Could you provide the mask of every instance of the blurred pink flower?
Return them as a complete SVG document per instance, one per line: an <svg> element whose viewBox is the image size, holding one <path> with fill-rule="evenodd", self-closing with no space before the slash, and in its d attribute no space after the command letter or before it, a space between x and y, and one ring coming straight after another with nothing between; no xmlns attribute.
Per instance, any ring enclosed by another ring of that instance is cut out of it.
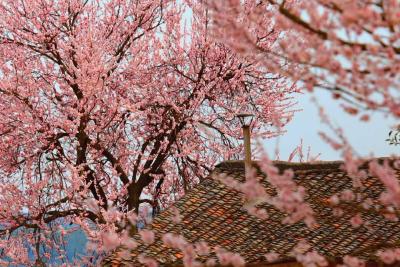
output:
<svg viewBox="0 0 400 267"><path fill-rule="evenodd" d="M273 262L279 259L279 254L275 252L271 252L264 255L264 256L268 262Z"/></svg>
<svg viewBox="0 0 400 267"><path fill-rule="evenodd" d="M154 242L155 238L155 237L154 233L150 230L148 230L144 229L144 230L139 231L139 234L141 238L145 244L152 244Z"/></svg>
<svg viewBox="0 0 400 267"><path fill-rule="evenodd" d="M216 264L216 260L212 258L210 259L208 259L205 264L206 267L214 267Z"/></svg>
<svg viewBox="0 0 400 267"><path fill-rule="evenodd" d="M362 260L355 257L349 256L348 255L343 258L343 260L344 266L349 267L364 267L365 265L365 261Z"/></svg>
<svg viewBox="0 0 400 267"><path fill-rule="evenodd" d="M182 219L182 215L181 217L179 210L177 208L173 207L172 210L173 215L172 216L172 221L177 224L178 223L180 223Z"/></svg>
<svg viewBox="0 0 400 267"><path fill-rule="evenodd" d="M210 249L206 242L202 241L201 241L197 243L196 242L195 247L196 251L198 255L208 255L210 253Z"/></svg>
<svg viewBox="0 0 400 267"><path fill-rule="evenodd" d="M118 246L120 245L118 234L114 232L105 232L101 234L103 243L103 247L105 251L109 251L114 249Z"/></svg>
<svg viewBox="0 0 400 267"><path fill-rule="evenodd" d="M377 252L377 256L379 257L382 262L389 265L395 263L396 261L400 261L400 248L394 248L396 249L391 249L381 250Z"/></svg>
<svg viewBox="0 0 400 267"><path fill-rule="evenodd" d="M138 261L144 265L144 266L151 267L158 267L158 265L157 261L151 258L147 257L146 257L142 254L138 256Z"/></svg>
<svg viewBox="0 0 400 267"><path fill-rule="evenodd" d="M356 228L361 226L363 224L363 220L360 213L357 214L350 219L350 222L352 226Z"/></svg>

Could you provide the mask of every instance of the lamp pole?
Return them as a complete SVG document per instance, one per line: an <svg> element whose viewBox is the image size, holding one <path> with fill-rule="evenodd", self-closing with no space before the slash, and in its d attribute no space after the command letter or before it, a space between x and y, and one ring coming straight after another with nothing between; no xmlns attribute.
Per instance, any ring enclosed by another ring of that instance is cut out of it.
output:
<svg viewBox="0 0 400 267"><path fill-rule="evenodd" d="M250 138L251 140L250 131L250 126L248 125L246 125L242 127L243 131L244 144L245 156L245 169L246 175L248 174L251 167L251 143Z"/></svg>
<svg viewBox="0 0 400 267"><path fill-rule="evenodd" d="M245 157L244 164L245 162L245 171L246 177L247 177L251 168L251 163L252 159L251 154L251 132L250 128L254 115L252 114L238 114L237 117L238 117L242 127L243 133L245 155Z"/></svg>

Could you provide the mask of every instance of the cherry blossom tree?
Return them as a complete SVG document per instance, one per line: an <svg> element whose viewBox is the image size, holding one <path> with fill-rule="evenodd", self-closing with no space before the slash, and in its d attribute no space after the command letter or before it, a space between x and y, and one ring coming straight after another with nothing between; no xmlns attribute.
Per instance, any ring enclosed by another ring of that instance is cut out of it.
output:
<svg viewBox="0 0 400 267"><path fill-rule="evenodd" d="M241 149L237 140L241 133L233 116L244 109L249 109L258 116L254 128L254 134L261 137L270 137L280 133L282 126L289 122L293 114L290 94L298 91L292 80L269 72L259 63L238 55L225 45L215 41L208 35L209 15L199 2L178 3L166 0L116 1L73 0L69 1L5 1L0 4L0 192L0 249L2 261L29 265L33 261L42 266L50 257L49 248L55 249L63 259L62 241L55 242L76 228L65 228L66 223L76 225L86 232L90 246L102 245L101 249L113 249L122 239L127 247L136 246L124 230L135 224L136 216L143 204L150 204L155 210L179 197L196 182L207 174L216 162L228 158L235 158ZM190 23L182 24L182 17L191 9L194 15ZM151 233L142 232L143 238L151 242ZM35 257L28 257L30 247L35 251Z"/></svg>

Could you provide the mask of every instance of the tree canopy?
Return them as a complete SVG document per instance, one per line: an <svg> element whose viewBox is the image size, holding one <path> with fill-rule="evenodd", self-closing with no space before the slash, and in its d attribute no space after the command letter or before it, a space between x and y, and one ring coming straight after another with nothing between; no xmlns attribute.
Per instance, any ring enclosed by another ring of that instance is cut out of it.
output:
<svg viewBox="0 0 400 267"><path fill-rule="evenodd" d="M75 0L71 1L2 1L0 5L0 162L0 195L1 253L16 264L28 264L32 261L46 262L46 249L57 249L63 256L61 242L52 242L51 233L71 222L83 229L91 242L101 246L105 233L122 231L129 223L128 219L147 205L159 209L166 206L209 173L215 163L225 158L237 158L242 146L237 140L242 133L234 115L245 110L255 113L257 121L253 128L254 134L263 137L270 137L280 133L282 126L289 122L293 114L291 94L298 91L294 82L280 75L269 72L260 64L239 55L221 42L216 41L208 34L209 16L201 2L183 3L162 0L156 1L90 1ZM183 24L184 13L189 10L194 14L190 23ZM29 257L27 242L35 248L35 257Z"/></svg>
<svg viewBox="0 0 400 267"><path fill-rule="evenodd" d="M0 244L1 262L26 265L45 264L51 256L48 249L56 250L63 262L63 237L75 228L65 228L66 224L76 225L87 234L90 247L101 260L102 254L121 244L133 250L136 244L129 235L136 223L137 216L146 216L150 207L154 210L165 208L208 174L216 163L224 159L237 159L242 149L240 142L241 130L234 116L245 111L256 115L252 128L254 137L267 138L282 134L295 113L295 93L322 89L329 90L348 113L368 122L370 112L383 112L395 118L400 117L400 3L396 0L367 1L307 0L226 1L200 0L173 1L169 0L76 0L62 1L40 0L3 0L0 4L0 185ZM273 167L270 159L265 156L263 170L279 193L274 203L290 214L295 209L310 226L315 222L309 207L303 200L304 190L294 184L290 172L280 175ZM388 190L379 199L391 219L398 214L400 186L389 165L374 162L369 165L369 172L379 177ZM366 173L359 171L362 160L354 156L340 129L335 129L336 138L321 135L334 149L342 150L345 161L344 167L352 178L355 192ZM248 181L249 197L259 201L257 193L262 191L254 181ZM151 243L155 237L151 231L144 230L139 233L143 241ZM255 217L264 214L253 206L247 208ZM81 264L95 264L95 258L81 258ZM321 107L321 118L332 127L328 116ZM156 264L150 259L142 259L145 265ZM360 262L350 259L348 266L356 266ZM386 251L383 256L393 256L394 251ZM293 207L287 199L296 199ZM315 261L322 262L319 255L315 255ZM241 265L240 257L232 255ZM331 199L340 202L336 195Z"/></svg>

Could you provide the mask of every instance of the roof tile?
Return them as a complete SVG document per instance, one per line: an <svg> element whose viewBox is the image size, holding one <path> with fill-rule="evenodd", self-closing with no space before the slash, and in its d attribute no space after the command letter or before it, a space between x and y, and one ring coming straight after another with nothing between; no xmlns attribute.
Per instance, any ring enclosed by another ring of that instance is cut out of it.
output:
<svg viewBox="0 0 400 267"><path fill-rule="evenodd" d="M181 224L173 224L171 220L171 212L167 210L163 212L156 218L150 227L155 230L158 241L151 245L141 245L137 251L153 257L163 264L182 261L182 253L162 245L160 238L165 232L183 233L186 239L192 242L203 240L207 242L211 247L219 245L230 251L238 253L245 258L246 262L255 262L264 260L263 255L269 252L277 252L284 258L291 257L290 252L300 239L305 239L318 252L329 258L334 259L349 254L367 259L374 259L376 249L381 247L400 242L400 224L370 213L363 213L362 218L369 223L356 228L350 226L349 219L353 216L346 213L343 217L334 217L329 201L329 197L351 187L351 180L341 168L342 162L324 162L300 164L278 162L274 164L282 171L291 167L295 174L294 178L296 182L306 188L307 196L306 200L316 212L319 225L312 229L307 228L303 222L290 225L281 223L284 214L272 207L263 205L270 217L264 221L249 215L242 208L242 195L227 188L219 182L208 177L175 204L183 218ZM226 174L240 181L244 182L244 162L223 162L216 167L212 174ZM376 200L384 188L377 178L368 176L363 182L361 193L365 196ZM260 173L261 179L268 193L276 192L268 183L266 178ZM117 261L124 265L118 258L117 253L113 253L106 261L114 263ZM137 264L136 259L132 258L130 262Z"/></svg>

